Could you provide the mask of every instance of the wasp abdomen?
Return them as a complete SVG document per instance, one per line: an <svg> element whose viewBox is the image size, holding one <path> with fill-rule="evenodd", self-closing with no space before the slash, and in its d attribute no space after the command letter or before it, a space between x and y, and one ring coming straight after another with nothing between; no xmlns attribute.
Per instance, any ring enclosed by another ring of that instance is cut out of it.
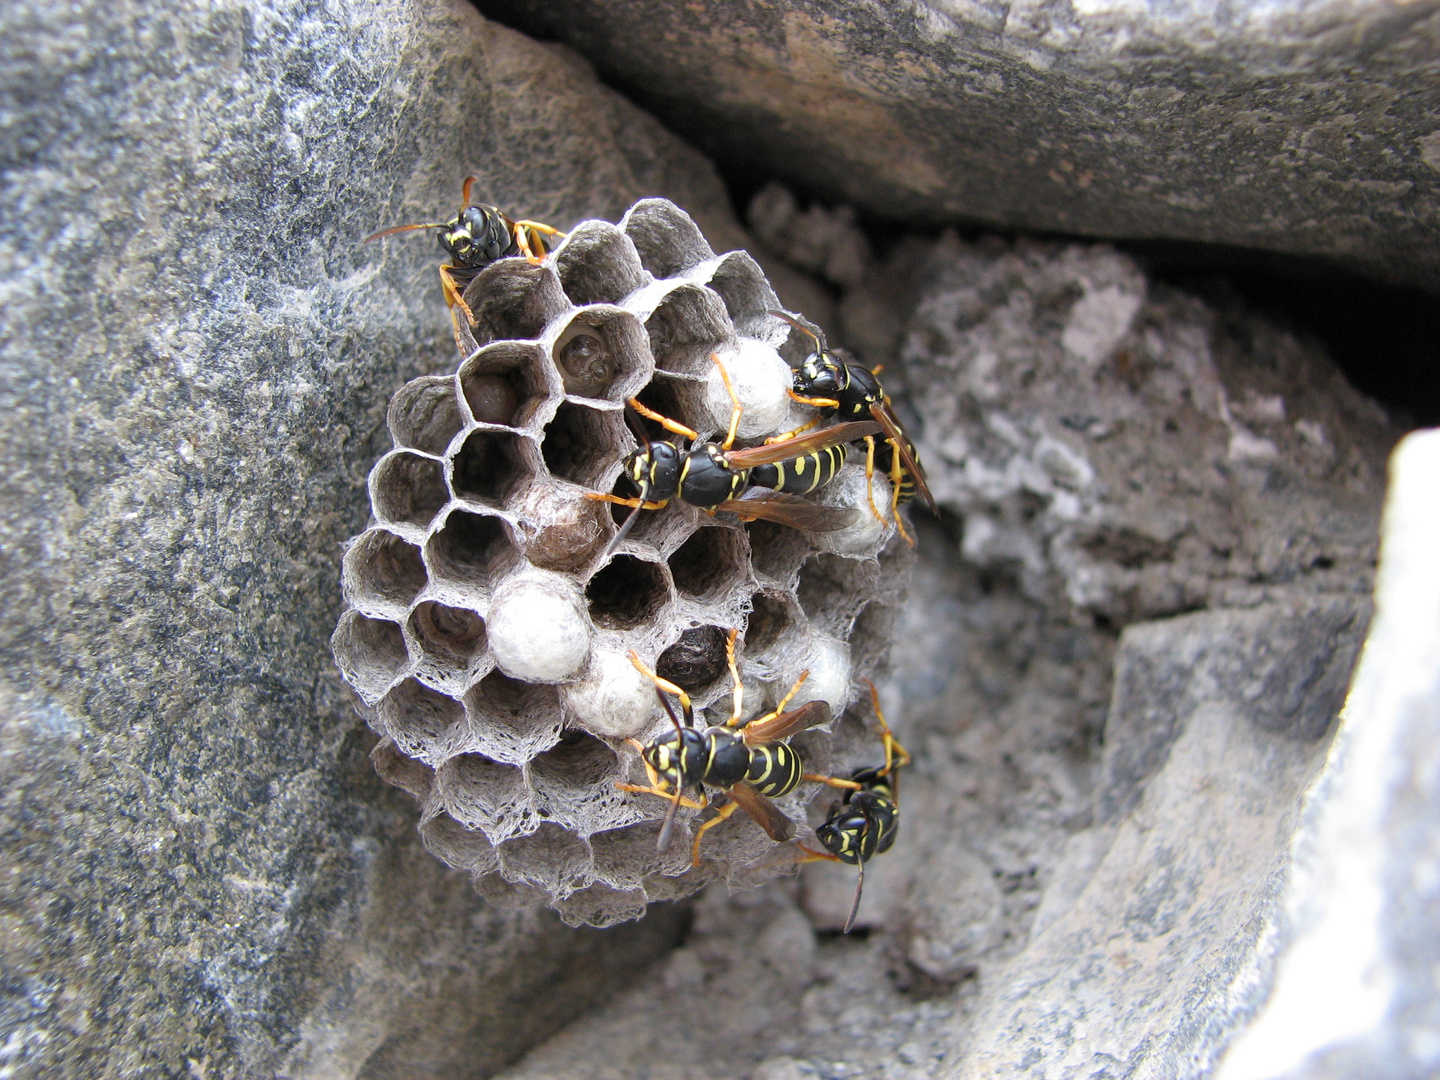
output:
<svg viewBox="0 0 1440 1080"><path fill-rule="evenodd" d="M802 456L782 462L757 466L750 470L749 484L788 493L803 495L829 483L845 463L848 453L847 443L818 450Z"/></svg>
<svg viewBox="0 0 1440 1080"><path fill-rule="evenodd" d="M798 753L787 744L777 743L771 745L750 747L748 767L745 777L746 781L763 795L773 798L787 794L799 784L803 772L802 763Z"/></svg>

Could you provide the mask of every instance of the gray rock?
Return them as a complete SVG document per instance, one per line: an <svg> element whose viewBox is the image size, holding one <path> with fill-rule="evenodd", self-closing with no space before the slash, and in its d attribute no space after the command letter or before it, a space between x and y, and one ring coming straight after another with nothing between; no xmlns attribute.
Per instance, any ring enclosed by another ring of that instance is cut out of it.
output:
<svg viewBox="0 0 1440 1080"><path fill-rule="evenodd" d="M968 218L994 226L1110 237L1196 240L1338 259L1375 274L1432 287L1440 284L1440 259L1431 240L1440 221L1440 130L1436 129L1437 19L1434 7L1361 0L1234 9L1215 2L1156 6L1040 0L1022 5L951 0L889 4L842 0L763 5L720 2L680 5L661 0L481 0L481 9L510 25L576 46L609 78L721 161L896 220Z"/></svg>
<svg viewBox="0 0 1440 1080"><path fill-rule="evenodd" d="M1440 484L1440 431L1408 436L1393 456L1376 589L1376 614L1322 781L1309 793L1295 847L1295 864L1273 932L1276 941L1272 991L1252 1027L1238 1040L1216 1075L1222 1080L1386 1080L1435 1076L1440 1066L1440 843L1440 765L1436 735L1440 720L1440 525L1434 494Z"/></svg>
<svg viewBox="0 0 1440 1080"><path fill-rule="evenodd" d="M451 213L468 170L485 198L562 226L661 193L688 207L721 244L745 245L711 166L609 90L573 55L487 23L462 2L393 2L363 6L255 5L11 4L0 15L0 270L7 328L0 345L0 840L5 856L0 1072L10 1077L479 1076L495 1070L674 942L682 913L667 911L611 936L568 931L546 915L494 912L420 846L413 809L372 775L365 732L330 660L342 542L365 526L364 475L385 445L385 404L397 386L432 367L453 368L453 341L436 279L433 237L360 244L377 227Z"/></svg>
<svg viewBox="0 0 1440 1080"><path fill-rule="evenodd" d="M1242 310L1219 311L1146 279L1130 259L1106 248L992 241L971 245L949 238L926 256L902 251L919 292L894 378L910 395L921 423L918 444L933 473L936 499L964 517L963 554L980 565L1014 567L1030 596L1115 625L1210 606L1248 606L1292 591L1364 593L1371 577L1384 455L1398 432L1378 407L1355 392L1319 349ZM845 300L845 323L872 306Z"/></svg>
<svg viewBox="0 0 1440 1080"><path fill-rule="evenodd" d="M1047 900L1024 951L999 972L969 1028L957 1077L1181 1077L1203 1075L1252 1004L1251 982L1265 955L1266 931L1285 872L1300 795L1324 762L1329 727L1340 708L1337 694L1317 692L1314 670L1348 670L1364 631L1366 603L1343 598L1204 613L1126 628L1116 657L1117 685L1105 733L1106 749L1097 807L1098 827L1074 835L1046 887ZM1124 800L1115 791L1133 784L1136 736L1164 746L1163 761L1144 785ZM1306 700L1287 727L1276 726L1270 701ZM1304 638L1307 624L1330 628L1330 633ZM1164 699L1169 707L1158 713L1152 703ZM1292 662L1276 662L1281 649Z"/></svg>

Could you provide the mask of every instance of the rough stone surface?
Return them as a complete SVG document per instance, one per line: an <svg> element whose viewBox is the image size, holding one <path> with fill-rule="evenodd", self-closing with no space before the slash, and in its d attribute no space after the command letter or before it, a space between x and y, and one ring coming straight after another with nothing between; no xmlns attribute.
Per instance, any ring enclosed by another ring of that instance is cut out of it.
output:
<svg viewBox="0 0 1440 1080"><path fill-rule="evenodd" d="M1272 992L1253 1026L1241 1037L1216 1074L1223 1080L1385 1080L1434 1076L1440 1065L1440 968L1437 964L1437 891L1440 887L1440 862L1435 825L1440 818L1440 766L1436 751L1440 712L1440 522L1434 493L1440 485L1440 431L1409 435L1392 458L1377 580L1375 619L1323 777L1309 793L1294 848L1296 862L1274 930L1277 954Z"/></svg>
<svg viewBox="0 0 1440 1080"><path fill-rule="evenodd" d="M365 474L387 444L385 403L404 381L453 361L454 343L437 282L435 241L360 245L379 226L452 212L464 174L509 210L560 223L619 214L639 196L667 195L691 210L720 244L745 245L710 165L606 88L573 55L487 23L462 3L212 5L10 4L0 15L0 287L6 331L0 344L0 655L2 679L0 1074L15 1077L479 1076L494 1070L673 941L679 912L609 936L568 930L549 915L493 911L421 847L408 799L379 783L365 758L370 742L327 648L341 606L337 572L342 542L366 525Z"/></svg>
<svg viewBox="0 0 1440 1080"><path fill-rule="evenodd" d="M968 217L991 226L1111 237L1197 240L1340 259L1370 272L1435 288L1440 282L1440 259L1431 240L1440 221L1440 131L1437 127L1440 13L1435 4L1356 0L1233 7L1220 3L1034 2L818 0L763 5L716 0L681 5L660 0L480 0L481 10L520 29L568 42L589 57L606 77L720 160L892 219Z"/></svg>
<svg viewBox="0 0 1440 1080"><path fill-rule="evenodd" d="M915 274L925 282L900 350L904 380L928 392L912 394L926 460L946 465L932 488L941 503L964 517L964 555L982 565L1015 565L1029 594L1115 625L1210 606L1249 606L1302 584L1307 591L1364 594L1370 585L1385 452L1398 433L1378 407L1355 392L1317 348L1243 310L1219 311L1146 279L1130 259L1103 247L945 240L927 258L908 248L895 258L924 260ZM869 306L846 299L846 325Z"/></svg>

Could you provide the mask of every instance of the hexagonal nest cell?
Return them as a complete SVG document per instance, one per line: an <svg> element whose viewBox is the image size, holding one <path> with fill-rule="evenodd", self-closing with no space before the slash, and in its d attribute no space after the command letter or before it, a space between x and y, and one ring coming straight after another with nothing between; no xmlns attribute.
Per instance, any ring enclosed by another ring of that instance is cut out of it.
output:
<svg viewBox="0 0 1440 1080"><path fill-rule="evenodd" d="M617 551L607 551L631 509L586 498L591 494L636 495L620 463L641 441L677 438L652 421L626 423L624 402L631 397L707 436L722 423L704 397L716 352L738 368L790 341L789 327L765 313L778 304L756 261L741 251L716 257L689 216L666 200L647 199L618 222L583 221L541 264L503 259L476 276L464 293L478 324L460 329L469 350L451 375L418 377L395 392L386 415L394 446L373 468L368 489L375 523L347 547L341 572L346 609L332 639L336 661L382 740L372 755L379 774L421 802L421 832L428 850L475 879L477 890L497 904L547 903L569 922L604 925L641 915L648 903L682 896L719 877L749 884L787 868L771 841L743 815L706 834L702 866L690 864L690 839L708 811L681 810L669 850L655 850L665 799L617 790L616 781L645 782L635 745L671 729L652 686L626 658L632 653L691 694L700 716L728 717L733 689L725 654L728 629L736 628L747 716L776 701L800 670L813 667L812 685L838 717L859 699L856 683L883 662L909 555L888 525L868 548L850 555L790 527L705 513L676 499L663 509L643 510ZM806 812L831 797L817 785L804 785L778 804L813 847ZM865 727L853 721L808 733L803 743L844 751ZM740 370L738 386L763 385Z"/></svg>

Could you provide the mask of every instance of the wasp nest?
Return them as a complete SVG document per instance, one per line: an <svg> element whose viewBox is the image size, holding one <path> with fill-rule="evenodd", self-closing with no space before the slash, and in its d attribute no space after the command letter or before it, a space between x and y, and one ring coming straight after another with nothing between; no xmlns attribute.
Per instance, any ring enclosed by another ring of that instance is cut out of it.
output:
<svg viewBox="0 0 1440 1080"><path fill-rule="evenodd" d="M814 413L790 401L785 392L809 341L766 313L779 302L756 262L744 251L715 256L690 218L667 200L645 200L620 222L585 221L540 265L512 257L485 268L464 292L476 320L473 349L453 375L420 377L397 391L387 413L394 444L368 477L373 521L344 553L343 586L347 606L332 640L337 661L382 739L373 756L380 774L421 801L423 841L439 858L473 876L481 893L498 902L550 904L568 921L603 925L639 916L649 901L679 897L718 877L747 882L784 870L792 860L742 814L705 834L703 866L692 870L688 842L701 816L684 810L668 852L655 851L664 800L615 790L616 780L645 781L631 738L643 742L669 728L651 684L631 666L630 650L718 714L728 715L732 683L725 664L725 631L738 626L747 715L773 708L803 669L811 674L797 701L825 699L840 718L888 646L905 549L868 509L862 453L818 496L820 502L860 509L849 528L815 534L703 512L678 500L641 518L613 556L603 555L627 509L585 499L586 491L633 495L620 475L622 458L638 445L622 412L630 396L707 436L727 428L731 403L711 354L723 361L744 407L739 436L747 442L798 426ZM879 743L854 719L796 737L809 768L838 767L877 756ZM778 803L799 824L822 813L834 791L809 782ZM886 512L890 496L883 477L874 477L875 502Z"/></svg>

